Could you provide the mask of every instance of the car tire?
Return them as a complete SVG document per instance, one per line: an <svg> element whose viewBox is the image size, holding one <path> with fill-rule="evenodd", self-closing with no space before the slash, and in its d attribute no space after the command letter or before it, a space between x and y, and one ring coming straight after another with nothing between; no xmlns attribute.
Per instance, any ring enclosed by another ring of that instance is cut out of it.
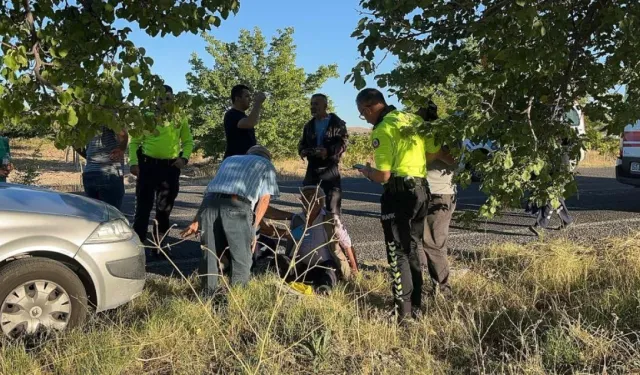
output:
<svg viewBox="0 0 640 375"><path fill-rule="evenodd" d="M43 322L55 322L55 328L66 330L77 327L84 323L88 312L88 302L87 293L82 282L76 274L62 263L44 258L25 258L11 262L0 270L0 334L11 337L16 337L37 332L25 332L25 323L18 323L25 318L15 316L16 311L23 311L36 321L31 325L39 331L44 328ZM47 296L47 300L34 302L26 298L20 298L14 293L25 290L25 296L32 292L34 296L42 294ZM9 332L5 332L11 327L7 324L15 325L20 324ZM50 315L46 313L47 309L54 310ZM14 303L18 299L23 302ZM26 311L28 307L31 311Z"/></svg>

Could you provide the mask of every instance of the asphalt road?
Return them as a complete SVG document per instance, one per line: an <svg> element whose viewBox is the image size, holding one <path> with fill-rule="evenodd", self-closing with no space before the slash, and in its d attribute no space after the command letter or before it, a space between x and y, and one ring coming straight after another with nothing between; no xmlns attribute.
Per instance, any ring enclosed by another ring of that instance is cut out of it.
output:
<svg viewBox="0 0 640 375"><path fill-rule="evenodd" d="M588 244L608 236L627 234L636 230L640 221L640 203L635 188L618 183L615 179L613 168L579 170L578 178L579 194L567 202L577 224L565 232L551 231L544 237L551 238L562 236L581 243ZM379 217L379 198L381 187L364 179L348 178L343 180L343 219L346 227L351 236L360 261L385 259L383 238ZM454 221L451 227L450 247L453 257L492 243L509 241L519 243L538 240L527 228L536 220L520 210L508 212L492 220L483 222L475 229L465 229ZM172 221L178 226L170 232L169 244L179 241L178 231L191 221L201 201L204 186L185 180L172 214ZM191 272L196 268L200 250L198 242L191 240L172 247L170 258L185 272ZM477 209L484 201L485 197L478 189L479 185L475 184L459 193L457 211ZM300 182L288 181L281 184L282 195L275 205L285 210L296 211L300 209L296 196ZM167 275L172 273L173 268L167 260L149 261L148 272ZM133 191L127 191L123 213L133 216L135 196ZM559 223L557 216L552 223L552 227L557 227Z"/></svg>

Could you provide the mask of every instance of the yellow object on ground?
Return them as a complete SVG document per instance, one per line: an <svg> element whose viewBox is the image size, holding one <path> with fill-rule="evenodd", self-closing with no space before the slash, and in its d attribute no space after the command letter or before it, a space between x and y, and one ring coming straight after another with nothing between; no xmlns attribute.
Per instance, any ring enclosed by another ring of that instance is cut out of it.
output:
<svg viewBox="0 0 640 375"><path fill-rule="evenodd" d="M289 285L292 289L305 295L313 295L313 288L309 285L303 283L297 282L293 282L289 283Z"/></svg>

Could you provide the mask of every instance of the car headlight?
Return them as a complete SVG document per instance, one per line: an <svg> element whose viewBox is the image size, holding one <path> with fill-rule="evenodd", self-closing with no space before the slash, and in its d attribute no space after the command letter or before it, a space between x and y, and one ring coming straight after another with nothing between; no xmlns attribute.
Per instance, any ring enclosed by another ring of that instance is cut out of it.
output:
<svg viewBox="0 0 640 375"><path fill-rule="evenodd" d="M100 225L92 234L85 243L89 244L93 244L113 242L123 241L131 239L134 233L124 220L120 219L107 222Z"/></svg>

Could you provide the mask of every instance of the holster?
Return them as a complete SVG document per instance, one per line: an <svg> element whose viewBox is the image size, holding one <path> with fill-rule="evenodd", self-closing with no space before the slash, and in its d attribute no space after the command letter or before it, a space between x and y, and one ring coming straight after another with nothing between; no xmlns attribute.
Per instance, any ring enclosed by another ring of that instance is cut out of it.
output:
<svg viewBox="0 0 640 375"><path fill-rule="evenodd" d="M417 187L428 187L427 180L423 178L408 176L404 177L392 176L389 180L384 186L385 191L393 194L398 193L415 191Z"/></svg>

